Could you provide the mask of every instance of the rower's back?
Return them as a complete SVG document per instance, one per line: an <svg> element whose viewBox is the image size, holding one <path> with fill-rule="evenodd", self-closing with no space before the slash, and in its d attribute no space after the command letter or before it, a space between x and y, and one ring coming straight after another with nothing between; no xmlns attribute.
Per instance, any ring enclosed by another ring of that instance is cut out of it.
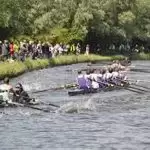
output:
<svg viewBox="0 0 150 150"><path fill-rule="evenodd" d="M4 102L7 102L5 101L10 102L11 102L11 99L10 98L11 94L10 94L12 90L12 87L9 83L9 78L5 78L4 81L4 83L0 85L0 100Z"/></svg>
<svg viewBox="0 0 150 150"><path fill-rule="evenodd" d="M5 91L8 92L12 89L12 86L7 84L1 84L0 87L0 91L5 92Z"/></svg>
<svg viewBox="0 0 150 150"><path fill-rule="evenodd" d="M81 71L78 71L77 83L78 83L80 89L82 89L83 87L83 90L86 86L86 81L84 76Z"/></svg>
<svg viewBox="0 0 150 150"><path fill-rule="evenodd" d="M90 76L90 78L92 82L91 85L92 83L92 88L95 89L99 89L98 76L98 74L97 74L96 70L92 70Z"/></svg>

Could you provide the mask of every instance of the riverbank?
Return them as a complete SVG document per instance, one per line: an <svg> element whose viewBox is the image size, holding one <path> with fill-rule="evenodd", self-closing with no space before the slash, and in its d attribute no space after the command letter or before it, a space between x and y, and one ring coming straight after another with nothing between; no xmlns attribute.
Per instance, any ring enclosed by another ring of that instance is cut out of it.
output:
<svg viewBox="0 0 150 150"><path fill-rule="evenodd" d="M119 55L117 56L106 56L94 55L92 54L87 56L85 55L67 55L59 56L55 58L47 59L39 59L35 60L27 59L26 61L22 62L17 61L13 62L4 62L0 64L0 80L4 79L6 77L10 77L10 78L18 76L26 72L38 69L44 69L44 68L57 66L64 65L68 65L77 63L88 62L93 62L106 61L122 59L125 57Z"/></svg>
<svg viewBox="0 0 150 150"><path fill-rule="evenodd" d="M146 53L143 52L134 54L133 53L132 60L150 60L150 53Z"/></svg>

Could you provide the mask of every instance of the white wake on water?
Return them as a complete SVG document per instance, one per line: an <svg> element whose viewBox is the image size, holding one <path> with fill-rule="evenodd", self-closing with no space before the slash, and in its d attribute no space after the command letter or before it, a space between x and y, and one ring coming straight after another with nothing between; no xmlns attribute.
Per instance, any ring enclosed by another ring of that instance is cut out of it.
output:
<svg viewBox="0 0 150 150"><path fill-rule="evenodd" d="M96 106L92 98L91 98L86 101L74 102L70 102L66 104L65 104L62 106L57 110L56 109L56 113L80 113L90 111L96 111Z"/></svg>
<svg viewBox="0 0 150 150"><path fill-rule="evenodd" d="M33 84L28 85L30 84L23 84L23 89L24 87L25 91L29 92L33 90L40 90L41 89L41 85L38 83L31 83Z"/></svg>

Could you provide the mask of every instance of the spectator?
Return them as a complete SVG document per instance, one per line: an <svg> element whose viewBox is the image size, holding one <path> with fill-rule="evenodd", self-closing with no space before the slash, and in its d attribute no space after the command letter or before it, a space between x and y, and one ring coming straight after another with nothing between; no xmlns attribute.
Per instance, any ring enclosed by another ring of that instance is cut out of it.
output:
<svg viewBox="0 0 150 150"><path fill-rule="evenodd" d="M14 56L14 45L12 41L9 46L10 51L10 55L12 59Z"/></svg>
<svg viewBox="0 0 150 150"><path fill-rule="evenodd" d="M27 49L26 44L23 44L20 48L19 55L20 57L18 58L22 61L25 61L26 56L27 52Z"/></svg>
<svg viewBox="0 0 150 150"><path fill-rule="evenodd" d="M63 48L63 44L61 42L58 49L59 55L63 54L64 49Z"/></svg>
<svg viewBox="0 0 150 150"><path fill-rule="evenodd" d="M41 58L42 58L42 44L40 40L37 45L38 57Z"/></svg>
<svg viewBox="0 0 150 150"><path fill-rule="evenodd" d="M90 48L88 43L86 46L86 48L85 55L89 55Z"/></svg>
<svg viewBox="0 0 150 150"><path fill-rule="evenodd" d="M2 56L4 61L8 59L9 57L9 45L7 40L6 39L2 45Z"/></svg>
<svg viewBox="0 0 150 150"><path fill-rule="evenodd" d="M15 59L23 61L27 58L29 57L33 59L40 58L49 58L54 57L58 55L69 54L69 53L76 54L76 55L80 54L81 50L81 45L78 43L75 47L75 44L72 44L71 47L68 43L67 45L65 44L59 43L61 44L55 44L54 46L48 42L44 43L40 42L42 41L36 42L32 41L26 42L28 41L24 40L17 43L10 42L10 44L8 41L4 41L4 43L0 42L0 54L4 61L5 60L9 59L9 57L10 55L12 59Z"/></svg>
<svg viewBox="0 0 150 150"><path fill-rule="evenodd" d="M0 56L2 53L2 41L0 41Z"/></svg>
<svg viewBox="0 0 150 150"><path fill-rule="evenodd" d="M79 43L78 43L76 47L76 53L78 56L81 52L81 47Z"/></svg>
<svg viewBox="0 0 150 150"><path fill-rule="evenodd" d="M72 44L70 49L70 53L73 54L77 53L76 52L76 49L75 44Z"/></svg>
<svg viewBox="0 0 150 150"><path fill-rule="evenodd" d="M19 49L19 44L15 43L14 44L14 58L17 59L18 59L19 55L19 51L20 47Z"/></svg>

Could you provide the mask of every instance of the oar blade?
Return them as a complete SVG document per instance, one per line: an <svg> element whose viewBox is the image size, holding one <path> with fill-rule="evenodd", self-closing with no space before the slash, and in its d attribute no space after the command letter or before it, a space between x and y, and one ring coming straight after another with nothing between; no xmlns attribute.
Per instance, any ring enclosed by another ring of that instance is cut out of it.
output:
<svg viewBox="0 0 150 150"><path fill-rule="evenodd" d="M15 102L10 102L12 103L8 103L8 104L18 107L25 107L37 110L45 112L50 112L50 110L45 109L37 107L32 106L28 104L23 104Z"/></svg>
<svg viewBox="0 0 150 150"><path fill-rule="evenodd" d="M72 88L77 86L77 84L76 84L72 83L74 84L69 84L63 85L59 87L49 88L41 90L31 92L33 93L33 94L45 92L50 91L51 91L55 90L53 91L58 90L65 89Z"/></svg>

